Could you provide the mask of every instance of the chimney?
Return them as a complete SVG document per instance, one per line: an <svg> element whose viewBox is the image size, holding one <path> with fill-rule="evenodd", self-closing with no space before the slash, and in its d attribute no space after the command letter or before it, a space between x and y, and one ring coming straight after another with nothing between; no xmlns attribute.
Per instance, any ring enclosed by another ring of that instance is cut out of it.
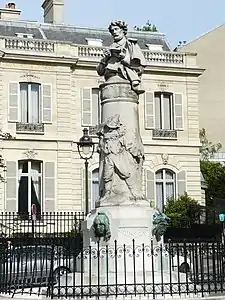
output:
<svg viewBox="0 0 225 300"><path fill-rule="evenodd" d="M64 22L64 0L45 0L42 5L42 7L44 10L44 22L46 23L59 24L63 24Z"/></svg>
<svg viewBox="0 0 225 300"><path fill-rule="evenodd" d="M10 2L5 5L5 8L0 8L0 20L9 20L13 21L14 20L18 20L20 16L21 12L21 10L17 9L16 10L16 6L15 2Z"/></svg>

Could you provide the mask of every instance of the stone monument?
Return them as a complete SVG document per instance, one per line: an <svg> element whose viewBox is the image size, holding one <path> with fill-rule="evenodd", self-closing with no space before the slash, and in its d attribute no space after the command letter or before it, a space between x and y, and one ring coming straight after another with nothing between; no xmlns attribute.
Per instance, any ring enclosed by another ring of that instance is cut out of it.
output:
<svg viewBox="0 0 225 300"><path fill-rule="evenodd" d="M169 271L170 260L168 252L161 247L162 237L170 220L163 214L150 207L150 202L142 193L142 170L144 159L144 148L140 134L138 109L139 97L144 91L141 80L141 76L145 67L145 60L136 40L127 38L127 25L122 21L115 21L110 24L109 29L114 41L110 47L105 51L104 55L97 68L98 75L105 77L105 82L100 85L102 112L102 123L99 127L99 145L98 149L100 157L100 184L99 199L95 209L89 213L83 224L83 251L77 258L76 268L77 273L64 276L61 280L61 285L73 286L76 281L75 294L80 295L80 285L86 286L82 293L90 295L92 289L91 284L93 284L93 295L97 292L94 290L97 284L100 288L98 295L104 294L105 286L110 286L113 295L118 282L123 290L128 283L131 294L134 287L134 281L142 289L144 277L150 284L150 291L154 283L171 283L171 275ZM176 273L173 281L177 280Z"/></svg>
<svg viewBox="0 0 225 300"><path fill-rule="evenodd" d="M100 89L102 112L102 123L99 127L98 133L99 139L99 145L98 149L100 157L100 164L99 168L100 178L99 200L96 204L97 209L92 211L85 222L84 231L84 246L94 245L96 241L93 228L93 223L98 214L104 213L108 217L110 226L111 237L107 242L108 246L116 240L120 244L132 245L133 239L138 243L148 243L152 237L152 216L154 211L150 206L150 202L146 199L142 193L142 171L144 159L144 149L140 133L139 124L139 115L138 111L139 95L145 92L142 84L141 77L146 65L145 59L136 39L131 39L127 38L127 26L125 22L121 21L115 21L110 24L108 29L111 34L114 41L109 48L105 50L104 55L97 68L97 71L100 76L104 76L105 82L100 85Z"/></svg>

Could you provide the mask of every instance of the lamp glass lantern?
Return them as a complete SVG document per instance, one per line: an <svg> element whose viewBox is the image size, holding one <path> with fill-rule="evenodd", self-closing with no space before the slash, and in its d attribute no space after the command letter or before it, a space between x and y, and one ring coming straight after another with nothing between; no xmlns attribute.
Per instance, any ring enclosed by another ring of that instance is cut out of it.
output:
<svg viewBox="0 0 225 300"><path fill-rule="evenodd" d="M88 160L92 158L94 151L94 145L95 145L88 133L88 129L84 127L83 131L83 135L80 139L78 143L77 141L78 152L81 158L85 160L85 203L85 215L87 215L89 211L88 186Z"/></svg>
<svg viewBox="0 0 225 300"><path fill-rule="evenodd" d="M94 151L94 143L88 133L88 129L86 128L84 128L83 131L83 136L82 136L77 144L79 154L81 158L87 160L91 158L92 158Z"/></svg>

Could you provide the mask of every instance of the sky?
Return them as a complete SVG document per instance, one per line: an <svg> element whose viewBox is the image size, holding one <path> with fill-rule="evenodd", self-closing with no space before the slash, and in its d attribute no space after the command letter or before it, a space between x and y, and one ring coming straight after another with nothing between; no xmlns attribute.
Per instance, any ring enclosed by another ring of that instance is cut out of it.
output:
<svg viewBox="0 0 225 300"><path fill-rule="evenodd" d="M115 19L124 20L128 23L130 30L136 25L141 26L145 24L148 20L156 26L160 32L164 33L171 47L175 47L179 41L190 41L211 30L216 27L225 23L225 0L171 0L113 0L109 1L105 0L65 0L65 23L83 27L97 27L106 28L111 21ZM33 20L43 22L43 12L41 5L44 0L15 0L17 8L21 8L22 12L21 19L26 20ZM12 2L14 1L0 0L1 7L4 7L7 2Z"/></svg>

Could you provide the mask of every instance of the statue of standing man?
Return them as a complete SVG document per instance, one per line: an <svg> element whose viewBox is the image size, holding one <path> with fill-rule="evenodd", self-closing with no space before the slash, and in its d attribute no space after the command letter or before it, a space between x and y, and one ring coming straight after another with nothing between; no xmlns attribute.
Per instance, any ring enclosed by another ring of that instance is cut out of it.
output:
<svg viewBox="0 0 225 300"><path fill-rule="evenodd" d="M113 21L109 26L109 31L114 39L114 43L104 52L104 56L101 61L98 67L97 66L97 71L100 76L104 76L106 81L110 80L113 77L118 76L130 82L132 88L135 92L139 94L144 93L144 91L141 87L141 76L143 72L145 65L145 59L141 50L137 43L137 39L127 39L126 35L128 28L124 21Z"/></svg>
<svg viewBox="0 0 225 300"><path fill-rule="evenodd" d="M142 189L142 168L144 160L144 150L139 128L138 102L140 94L145 93L141 83L141 78L145 65L145 59L136 39L129 39L126 37L127 33L127 25L122 21L113 21L109 26L109 30L114 40L111 46L104 52L104 56L97 67L97 71L100 76L104 76L105 82L100 86L101 92L102 116L102 123L99 132L100 141L99 145L100 157L100 194L99 205L115 205L126 204L143 200Z"/></svg>

